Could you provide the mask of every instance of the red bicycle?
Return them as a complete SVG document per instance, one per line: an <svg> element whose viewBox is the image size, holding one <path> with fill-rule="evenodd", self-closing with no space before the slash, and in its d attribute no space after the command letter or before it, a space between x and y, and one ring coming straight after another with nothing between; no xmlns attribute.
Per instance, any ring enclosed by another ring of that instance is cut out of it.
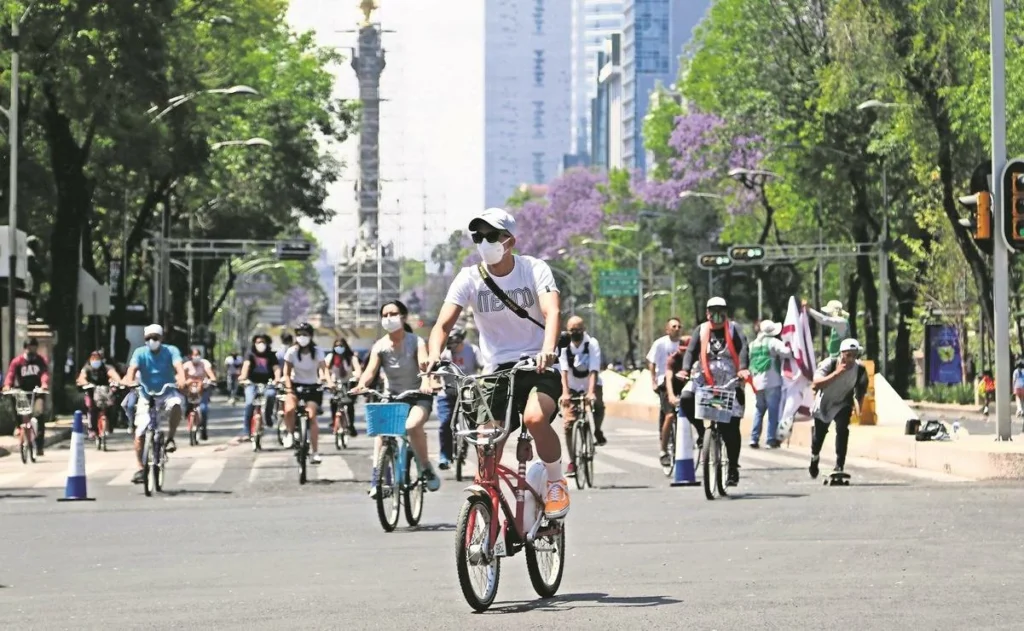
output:
<svg viewBox="0 0 1024 631"><path fill-rule="evenodd" d="M477 448L478 471L474 483L466 489L470 494L462 508L456 528L456 561L460 586L469 605L478 612L488 609L495 599L499 582L501 558L513 556L525 548L528 573L533 587L539 596L550 599L557 592L563 575L565 554L565 526L563 520L550 520L543 515L545 476L544 464L535 463L527 474L526 463L533 459L532 440L522 422L516 448L518 467L515 471L499 463L501 449L510 432L512 409L512 394L516 372L536 370L536 363L532 357L524 357L511 368L486 375L466 376L451 362L443 361L429 374L442 378L459 379L456 434ZM496 390L505 390L509 394L503 422L494 418L490 408L490 402ZM502 486L515 499L515 509L510 508Z"/></svg>
<svg viewBox="0 0 1024 631"><path fill-rule="evenodd" d="M253 403L253 411L249 422L250 430L249 435L253 451L257 452L262 450L262 439L264 432L264 424L263 413L265 402L266 390L276 384L272 383L255 383L255 395ZM246 387L252 383L248 380L238 382L240 386Z"/></svg>
<svg viewBox="0 0 1024 631"><path fill-rule="evenodd" d="M117 389L116 385L111 386L87 384L81 388L87 395L87 413L90 407L98 410L97 425L95 435L95 441L98 450L107 451L107 439L112 433L108 423L107 412L113 404L112 388Z"/></svg>
<svg viewBox="0 0 1024 631"><path fill-rule="evenodd" d="M16 414L21 421L17 430L20 438L20 453L22 462L26 464L30 461L34 463L36 460L35 456L38 421L35 415L35 400L38 395L46 395L48 390L41 388L36 388L29 392L18 389L10 389L3 394L14 397Z"/></svg>
<svg viewBox="0 0 1024 631"><path fill-rule="evenodd" d="M204 387L215 383L209 380L193 380L188 383L187 399L188 403L187 425L191 447L200 444L199 432L202 424L202 416L199 408L203 398Z"/></svg>

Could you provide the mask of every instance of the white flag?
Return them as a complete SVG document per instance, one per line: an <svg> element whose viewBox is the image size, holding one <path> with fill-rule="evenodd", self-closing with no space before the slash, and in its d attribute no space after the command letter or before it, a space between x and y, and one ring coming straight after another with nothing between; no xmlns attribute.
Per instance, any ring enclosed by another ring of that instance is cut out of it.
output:
<svg viewBox="0 0 1024 631"><path fill-rule="evenodd" d="M813 402L811 384L816 366L809 318L806 310L800 307L795 297L791 296L780 338L792 349L793 357L782 360L782 375L783 379L779 434L778 439L783 440L789 437L795 417L799 414L809 415Z"/></svg>

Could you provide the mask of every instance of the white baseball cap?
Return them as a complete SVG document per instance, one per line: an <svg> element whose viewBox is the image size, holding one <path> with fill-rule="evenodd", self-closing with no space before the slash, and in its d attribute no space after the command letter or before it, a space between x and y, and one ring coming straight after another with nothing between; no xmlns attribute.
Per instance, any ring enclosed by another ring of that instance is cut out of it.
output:
<svg viewBox="0 0 1024 631"><path fill-rule="evenodd" d="M840 352L851 351L860 351L861 347L857 339L851 338L847 338L842 341L840 345Z"/></svg>
<svg viewBox="0 0 1024 631"><path fill-rule="evenodd" d="M725 299L721 297L716 296L709 299L706 304L706 308L709 309L715 307L728 307Z"/></svg>
<svg viewBox="0 0 1024 631"><path fill-rule="evenodd" d="M144 327L144 337L148 337L152 335L163 337L164 331L162 327L158 324L152 324Z"/></svg>
<svg viewBox="0 0 1024 631"><path fill-rule="evenodd" d="M514 236L516 229L516 222L512 215L503 209L495 207L492 207L475 216L470 222L468 228L471 232L478 231L483 223L486 225Z"/></svg>

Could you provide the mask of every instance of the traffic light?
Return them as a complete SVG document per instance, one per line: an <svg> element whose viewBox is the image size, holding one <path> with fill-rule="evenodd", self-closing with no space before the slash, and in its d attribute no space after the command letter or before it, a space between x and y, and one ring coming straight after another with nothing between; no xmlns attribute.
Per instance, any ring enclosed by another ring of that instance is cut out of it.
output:
<svg viewBox="0 0 1024 631"><path fill-rule="evenodd" d="M960 203L971 211L969 219L961 219L960 224L973 230L975 242L987 242L991 240L992 234L992 198L990 193L983 191L969 196L964 196L959 198Z"/></svg>
<svg viewBox="0 0 1024 631"><path fill-rule="evenodd" d="M751 261L760 260L765 257L765 248L760 246L733 246L729 248L728 255L735 261Z"/></svg>
<svg viewBox="0 0 1024 631"><path fill-rule="evenodd" d="M1003 191L1004 203L1003 228L1007 242L1012 249L1019 250L1024 249L1024 160L1010 160L1004 171Z"/></svg>
<svg viewBox="0 0 1024 631"><path fill-rule="evenodd" d="M276 249L276 258L283 261L294 260L306 260L310 258L312 251L312 244L307 241L278 241Z"/></svg>
<svg viewBox="0 0 1024 631"><path fill-rule="evenodd" d="M734 262L732 257L726 253L716 252L718 253L703 253L697 256L697 261L698 267L705 270L729 268L733 266Z"/></svg>

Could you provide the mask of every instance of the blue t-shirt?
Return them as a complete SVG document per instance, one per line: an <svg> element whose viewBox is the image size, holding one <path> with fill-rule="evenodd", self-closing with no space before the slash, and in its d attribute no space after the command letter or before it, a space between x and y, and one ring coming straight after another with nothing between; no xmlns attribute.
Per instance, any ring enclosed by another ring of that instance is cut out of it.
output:
<svg viewBox="0 0 1024 631"><path fill-rule="evenodd" d="M129 363L129 367L138 367L137 380L152 394L159 392L167 383L174 384L176 380L176 372L173 366L173 362L181 362L182 358L179 349L173 345L162 345L158 352L154 353L144 346L135 349Z"/></svg>

